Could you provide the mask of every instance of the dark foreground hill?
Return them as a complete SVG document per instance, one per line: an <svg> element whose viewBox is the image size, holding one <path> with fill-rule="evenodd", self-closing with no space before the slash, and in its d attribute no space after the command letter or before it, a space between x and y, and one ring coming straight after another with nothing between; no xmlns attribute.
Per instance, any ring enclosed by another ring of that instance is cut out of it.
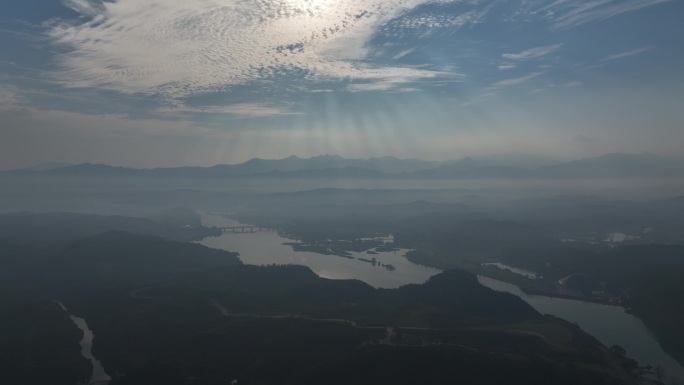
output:
<svg viewBox="0 0 684 385"><path fill-rule="evenodd" d="M21 274L22 281L10 285L31 289L41 300L60 299L73 314L86 319L95 336L93 351L113 378L112 384L225 384L236 378L240 384L457 384L632 384L634 362L613 353L574 326L557 319L541 316L519 298L482 287L471 274L458 270L441 273L423 285L408 285L396 290L375 289L359 281L325 280L301 266L241 266L235 255L192 244L172 242L153 237L111 232L81 239L54 250L34 249L32 254L9 248L0 260L3 274ZM22 364L3 367L1 383L48 383L73 385L73 378L84 378L82 363L74 355L78 332L64 342L48 340L34 352L21 349L22 341L41 342L38 322L64 317L54 310L41 320L17 307L35 308L35 302L12 296L5 301L9 317L31 327L11 345L2 344L2 355ZM48 350L49 346L64 346L74 364L62 358L60 367L45 364L61 353ZM2 328L0 340L8 341L8 329ZM45 352L47 359L38 360L36 351Z"/></svg>

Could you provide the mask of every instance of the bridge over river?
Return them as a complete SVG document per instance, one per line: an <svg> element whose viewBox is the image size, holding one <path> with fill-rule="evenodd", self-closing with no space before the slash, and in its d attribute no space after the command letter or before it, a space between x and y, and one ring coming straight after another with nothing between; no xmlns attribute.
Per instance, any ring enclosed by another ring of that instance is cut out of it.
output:
<svg viewBox="0 0 684 385"><path fill-rule="evenodd" d="M274 228L258 226L244 225L235 226L215 227L225 233L251 233L263 231L275 231Z"/></svg>

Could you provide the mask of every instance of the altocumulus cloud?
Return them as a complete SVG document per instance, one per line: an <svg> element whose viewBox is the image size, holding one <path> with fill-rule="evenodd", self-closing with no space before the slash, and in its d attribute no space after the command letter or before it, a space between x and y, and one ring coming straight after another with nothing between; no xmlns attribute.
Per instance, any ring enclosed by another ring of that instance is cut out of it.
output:
<svg viewBox="0 0 684 385"><path fill-rule="evenodd" d="M53 20L47 24L49 38L65 50L58 60L59 67L54 76L66 87L101 87L121 92L156 95L167 101L174 101L193 95L222 91L254 81L295 75L307 81L332 81L347 80L396 84L452 76L449 73L407 66L376 65L369 61L368 42L382 25L423 4L437 2L433 0L271 0L248 1L234 0L122 0L104 2L95 0L67 0L66 4L82 16L76 20Z"/></svg>

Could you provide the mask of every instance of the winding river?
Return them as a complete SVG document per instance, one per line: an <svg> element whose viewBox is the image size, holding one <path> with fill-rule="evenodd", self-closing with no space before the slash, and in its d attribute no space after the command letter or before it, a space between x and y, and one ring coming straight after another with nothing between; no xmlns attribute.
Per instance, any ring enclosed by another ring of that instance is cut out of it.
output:
<svg viewBox="0 0 684 385"><path fill-rule="evenodd" d="M110 380L111 378L105 371L101 363L92 353L93 339L94 335L92 331L88 326L86 321L83 318L77 317L69 313L68 309L59 301L57 301L60 307L69 314L71 319L78 328L83 332L83 336L80 342L81 350L82 355L92 363L92 374L89 383Z"/></svg>
<svg viewBox="0 0 684 385"><path fill-rule="evenodd" d="M618 345L624 348L629 356L643 364L658 365L664 369L667 376L674 376L680 379L684 379L684 368L673 358L663 351L659 343L639 318L625 312L622 307L594 303L568 299L526 294L515 285L485 277L479 276L478 279L481 284L494 290L506 292L516 295L528 303L542 314L550 314L564 319L578 325L585 331L594 336L606 346Z"/></svg>
<svg viewBox="0 0 684 385"><path fill-rule="evenodd" d="M333 255L324 255L312 252L296 252L289 246L282 244L293 240L281 237L276 231L259 231L252 233L225 233L221 236L205 238L199 243L209 247L238 252L243 263L253 265L288 264L306 265L321 277L332 279L357 279L379 288L395 288L410 283L423 283L432 276L440 272L440 270L415 264L403 257L407 250L399 250L395 252L380 252L370 255L364 252L351 252L352 259ZM215 215L203 214L203 223L207 226L227 227L244 225L234 220ZM378 263L374 265L357 258L370 259L375 258ZM393 265L395 270L391 271L379 265Z"/></svg>
<svg viewBox="0 0 684 385"><path fill-rule="evenodd" d="M353 259L307 252L294 252L290 246L283 244L292 241L282 237L275 230L250 233L226 233L222 235L203 239L200 243L209 247L238 252L243 263L254 265L285 264L296 264L308 266L321 277L333 279L358 279L378 288L394 288L411 283L423 283L433 275L438 274L440 270L415 264L404 258L405 250L394 252L383 252L370 256L364 252L358 253L351 252ZM667 377L673 376L684 380L684 367L666 353L662 349L652 334L638 318L625 312L622 307L606 305L566 299L529 295L521 291L517 286L485 277L478 277L481 284L495 290L507 292L517 295L541 313L554 315L577 324L584 330L593 335L606 346L618 345L624 348L629 356L634 358L642 364L658 365L664 369ZM217 215L202 214L203 223L208 226L226 227L244 225L236 221ZM375 257L377 261L383 264L392 264L397 270L390 271L380 266L375 266L357 259Z"/></svg>

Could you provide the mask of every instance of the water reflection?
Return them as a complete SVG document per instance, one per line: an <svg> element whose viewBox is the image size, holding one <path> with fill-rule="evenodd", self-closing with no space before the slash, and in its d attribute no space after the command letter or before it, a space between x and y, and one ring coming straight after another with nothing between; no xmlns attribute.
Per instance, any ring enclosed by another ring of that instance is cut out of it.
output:
<svg viewBox="0 0 684 385"><path fill-rule="evenodd" d="M414 283L423 283L432 276L440 272L440 270L415 264L404 257L407 249L401 249L397 251L381 252L370 255L365 252L350 252L352 259L333 255L325 255L304 251L296 252L289 246L282 243L293 242L273 231L261 231L252 233L225 233L220 236L206 238L199 242L208 247L238 252L243 263L254 265L285 264L295 264L307 266L321 277L332 279L358 279L378 288L395 288L405 284ZM227 227L244 225L236 221L216 215L202 214L203 223L208 226ZM376 259L377 265L357 259ZM390 264L396 269L391 271L379 264L386 265Z"/></svg>
<svg viewBox="0 0 684 385"><path fill-rule="evenodd" d="M480 283L495 290L515 294L524 300L542 314L550 314L564 319L578 325L585 331L594 336L606 346L618 345L624 348L629 356L643 364L658 365L665 369L669 376L675 376L680 379L684 379L684 367L662 350L661 346L640 319L630 314L626 313L622 307L592 303L583 301L532 295L526 294L515 285L485 277L478 276Z"/></svg>
<svg viewBox="0 0 684 385"><path fill-rule="evenodd" d="M80 342L81 350L82 355L92 363L92 375L89 383L109 380L112 378L105 372L104 368L100 362L92 353L93 339L94 335L84 319L70 314L70 318L79 329L83 332L83 336ZM68 313L67 308L60 301L56 301L62 309Z"/></svg>
<svg viewBox="0 0 684 385"><path fill-rule="evenodd" d="M206 238L199 243L209 247L239 252L243 263L255 265L282 264L296 264L308 266L321 277L332 279L358 279L376 287L395 288L408 283L422 283L441 270L417 265L407 260L404 256L406 249L395 252L381 252L375 255L369 255L364 252L350 252L354 259L350 259L332 255L323 255L311 252L296 252L283 243L292 241L282 237L276 232L257 232L241 234L227 233L217 237ZM684 368L664 351L651 333L638 318L626 313L622 307L598 304L566 299L527 295L514 285L484 277L478 277L480 283L495 290L508 292L519 296L542 314L551 314L577 324L585 331L593 335L606 346L619 345L626 349L627 354L643 364L659 365L665 369L668 375L684 379ZM203 214L203 224L210 226L241 226L239 222L216 215ZM383 264L391 264L396 267L396 271L389 271L385 268L357 260L358 256L369 259L373 257Z"/></svg>

